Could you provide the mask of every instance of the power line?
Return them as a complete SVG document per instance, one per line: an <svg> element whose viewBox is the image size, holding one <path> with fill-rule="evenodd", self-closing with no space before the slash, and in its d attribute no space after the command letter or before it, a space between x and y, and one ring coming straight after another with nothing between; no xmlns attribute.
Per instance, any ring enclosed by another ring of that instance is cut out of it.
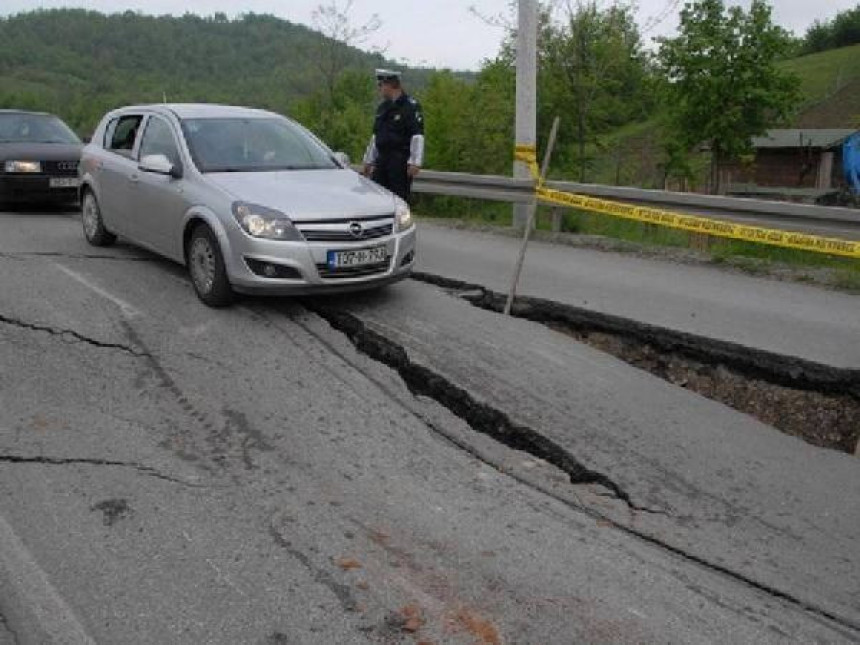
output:
<svg viewBox="0 0 860 645"><path fill-rule="evenodd" d="M641 34L644 35L653 31L660 26L674 14L678 11L681 0L668 0L667 4L661 11L654 15L644 22L641 28Z"/></svg>

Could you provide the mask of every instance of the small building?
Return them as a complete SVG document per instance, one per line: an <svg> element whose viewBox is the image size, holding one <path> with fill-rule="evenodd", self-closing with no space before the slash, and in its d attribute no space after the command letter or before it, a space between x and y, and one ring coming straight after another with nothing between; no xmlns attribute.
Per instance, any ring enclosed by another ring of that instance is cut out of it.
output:
<svg viewBox="0 0 860 645"><path fill-rule="evenodd" d="M817 199L827 194L840 191L846 187L846 177L843 165L843 150L845 143L858 131L851 129L777 129L768 131L766 136L753 138L755 156L753 162L727 164L723 168L728 193L733 194L759 195L776 193L775 189L783 189L787 197Z"/></svg>

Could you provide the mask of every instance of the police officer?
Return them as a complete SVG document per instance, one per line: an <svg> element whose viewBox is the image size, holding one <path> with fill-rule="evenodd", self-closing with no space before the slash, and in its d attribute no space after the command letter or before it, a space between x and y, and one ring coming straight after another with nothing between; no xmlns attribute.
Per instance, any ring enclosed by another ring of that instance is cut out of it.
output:
<svg viewBox="0 0 860 645"><path fill-rule="evenodd" d="M389 70L376 70L377 83L384 101L379 105L375 119L374 132L364 158L364 174L407 201L410 196L411 182L421 169L424 157L424 123L420 104L404 92L401 83L401 73Z"/></svg>

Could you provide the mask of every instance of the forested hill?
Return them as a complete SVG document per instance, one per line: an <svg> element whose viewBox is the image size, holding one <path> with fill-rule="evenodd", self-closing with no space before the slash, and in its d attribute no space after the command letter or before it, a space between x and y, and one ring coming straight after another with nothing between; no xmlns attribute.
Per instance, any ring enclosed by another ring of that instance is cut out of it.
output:
<svg viewBox="0 0 860 645"><path fill-rule="evenodd" d="M165 95L171 102L192 101L238 103L286 112L295 101L307 97L322 85L321 57L334 56L339 67L366 71L370 80L373 68L388 64L381 56L337 44L335 55L320 35L308 28L266 15L247 15L232 21L221 15L205 18L192 15L154 17L130 12L108 15L82 10L41 10L0 19L0 107L23 107L60 113L76 129L87 132L107 109L130 103L161 102ZM430 71L409 70L410 82L423 86Z"/></svg>

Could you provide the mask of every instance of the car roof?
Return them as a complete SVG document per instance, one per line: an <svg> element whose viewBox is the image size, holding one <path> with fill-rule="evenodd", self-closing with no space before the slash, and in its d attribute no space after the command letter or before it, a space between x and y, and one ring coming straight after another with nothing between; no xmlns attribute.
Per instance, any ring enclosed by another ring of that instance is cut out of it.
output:
<svg viewBox="0 0 860 645"><path fill-rule="evenodd" d="M263 110L244 107L213 104L180 104L165 103L159 104L128 106L115 111L115 113L124 113L138 111L147 111L165 114L171 113L181 119L230 118L269 118L281 116L274 113Z"/></svg>

